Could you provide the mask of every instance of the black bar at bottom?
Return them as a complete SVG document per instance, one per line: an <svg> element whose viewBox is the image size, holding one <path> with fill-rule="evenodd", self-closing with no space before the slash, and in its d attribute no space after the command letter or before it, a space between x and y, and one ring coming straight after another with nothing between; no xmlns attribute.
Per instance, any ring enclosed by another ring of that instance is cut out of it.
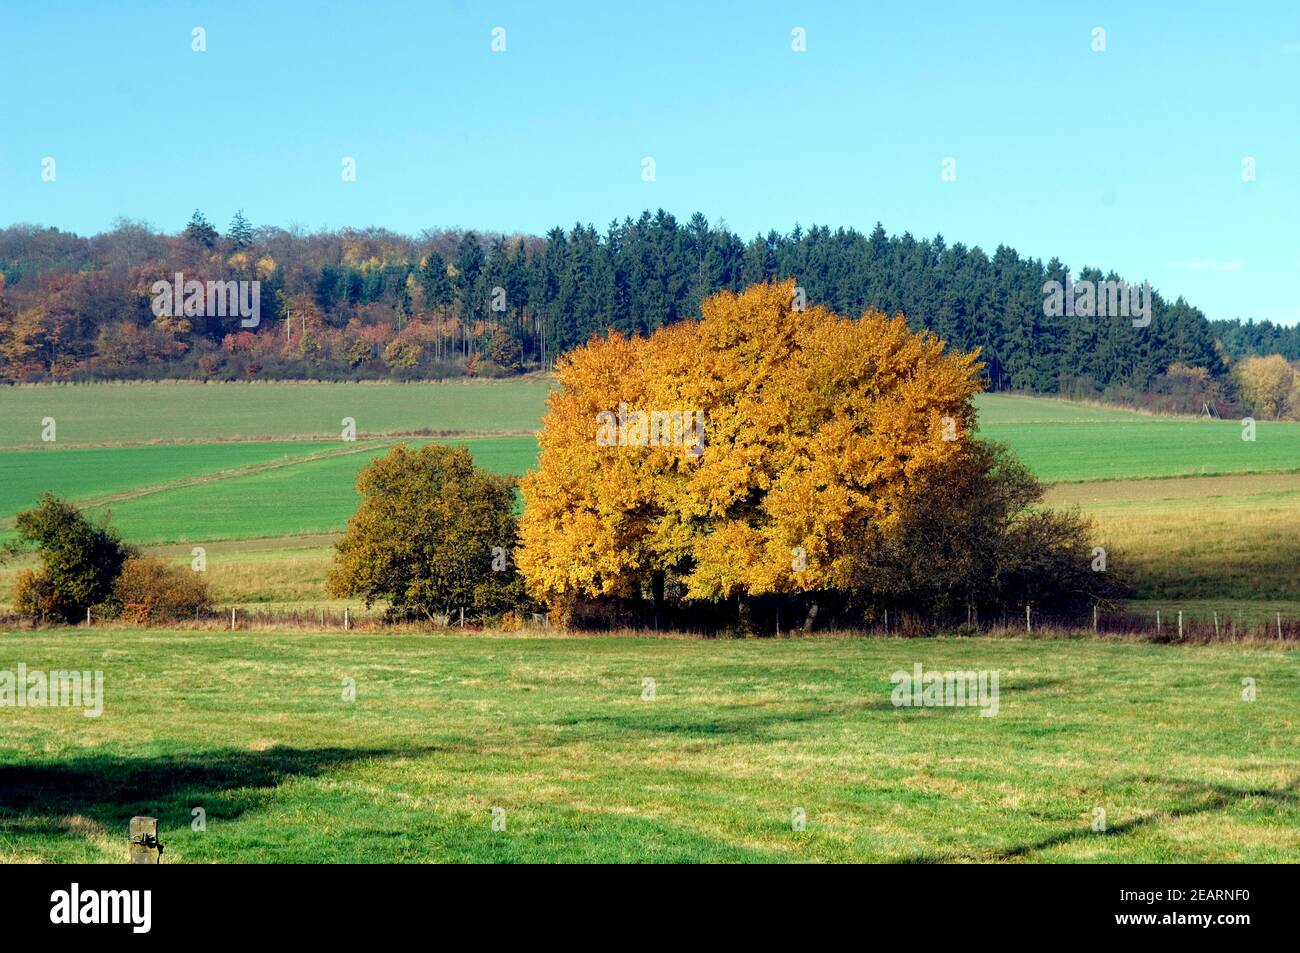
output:
<svg viewBox="0 0 1300 953"><path fill-rule="evenodd" d="M1024 937L1168 936L1182 942L1194 936L1229 943L1238 938L1294 937L1297 924L1294 879L1283 867L1136 866L872 866L717 870L624 868L593 873L577 866L560 870L371 866L166 866L0 867L0 909L7 941L26 934L113 935L124 940L187 940L234 936L336 943L351 937L373 943L379 935L422 925L450 940L457 925L488 931L494 938L513 927L532 937L604 938L617 945L656 935L681 939L688 920L691 939L712 934L728 937L785 924L804 932L849 931L883 939L902 929L906 948L922 938L990 941L1031 929Z"/></svg>

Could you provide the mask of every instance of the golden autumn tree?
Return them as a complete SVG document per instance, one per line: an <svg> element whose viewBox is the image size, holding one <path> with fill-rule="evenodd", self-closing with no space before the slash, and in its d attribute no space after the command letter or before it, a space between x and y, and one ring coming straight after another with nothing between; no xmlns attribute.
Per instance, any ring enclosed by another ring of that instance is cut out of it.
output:
<svg viewBox="0 0 1300 953"><path fill-rule="evenodd" d="M1242 398L1254 414L1267 419L1279 419L1287 415L1288 410L1300 411L1300 407L1291 407L1292 394L1297 386L1297 372L1280 354L1264 356L1253 356L1242 359L1233 369L1232 377Z"/></svg>
<svg viewBox="0 0 1300 953"><path fill-rule="evenodd" d="M651 595L658 604L669 581L689 600L711 602L786 594L844 591L858 586L880 541L933 474L966 454L980 367L974 355L954 354L929 333L911 333L902 317L869 311L854 321L820 307L797 308L793 281L716 294L702 302L702 316L631 340L614 332L572 352L556 366L560 388L551 397L543 424L539 467L521 483L525 503L518 563L531 592L563 617L581 600Z"/></svg>

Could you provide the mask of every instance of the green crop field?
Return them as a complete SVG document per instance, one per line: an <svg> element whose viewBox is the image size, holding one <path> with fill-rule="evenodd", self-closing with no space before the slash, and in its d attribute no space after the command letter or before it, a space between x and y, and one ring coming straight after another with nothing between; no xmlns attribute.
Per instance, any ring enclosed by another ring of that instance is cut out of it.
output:
<svg viewBox="0 0 1300 953"><path fill-rule="evenodd" d="M296 441L231 444L164 445L98 449L49 449L0 452L0 520L35 504L45 490L70 500L79 502L200 477L232 477L263 465L335 450L343 444Z"/></svg>
<svg viewBox="0 0 1300 953"><path fill-rule="evenodd" d="M341 531L361 500L353 487L358 471L371 459L388 451L387 443L346 455L337 455L206 483L172 489L112 505L114 522L126 537L144 543L198 542ZM461 438L450 442L468 447L481 467L499 473L521 473L535 465L536 444L532 437ZM407 441L415 446L429 441L415 440Z"/></svg>
<svg viewBox="0 0 1300 953"><path fill-rule="evenodd" d="M1249 473L1300 471L1300 423L1258 423L1254 442L1243 440L1241 423L1183 418L1140 417L1136 420L1087 421L1069 422L1055 421L984 423L980 427L980 437L1008 443L1044 482L1079 482L1100 480Z"/></svg>
<svg viewBox="0 0 1300 953"><path fill-rule="evenodd" d="M99 630L56 638L42 633L0 634L0 668L103 670L105 703L98 719L71 708L8 709L0 754L0 861L122 862L129 817L155 815L170 862L489 861L1282 861L1300 857L1300 771L1295 756L1300 678L1292 653L1244 646L1182 647L1095 641L832 639L719 641L428 635L290 634ZM977 708L899 708L891 705L891 672L924 668L999 672L998 716L982 717ZM1241 678L1256 679L1257 701L1242 700ZM191 830L194 808L205 811L206 831ZM1106 832L1091 829L1097 807L1105 810ZM355 701L344 700L343 679L355 680ZM795 808L806 815L806 830L792 830ZM646 678L655 679L654 700L642 700Z"/></svg>
<svg viewBox="0 0 1300 953"><path fill-rule="evenodd" d="M297 437L338 438L344 417L354 418L359 436L429 431L433 433L532 433L537 429L551 383L546 377L532 376L501 381L475 380L408 383L344 383L276 382L203 384L191 382L0 387L0 447L41 447L42 419L54 417L60 446Z"/></svg>
<svg viewBox="0 0 1300 953"><path fill-rule="evenodd" d="M1300 472L1300 422L1257 422L1253 440L1243 440L1242 422L1158 415L1049 398L986 394L977 397L980 437L1009 444L1045 483L1277 472Z"/></svg>

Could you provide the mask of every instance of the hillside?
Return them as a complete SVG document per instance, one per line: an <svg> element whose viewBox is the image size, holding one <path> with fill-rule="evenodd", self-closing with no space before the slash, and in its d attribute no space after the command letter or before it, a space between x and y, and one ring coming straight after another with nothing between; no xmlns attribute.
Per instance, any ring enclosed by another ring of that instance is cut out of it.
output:
<svg viewBox="0 0 1300 953"><path fill-rule="evenodd" d="M645 212L598 233L591 225L552 230L544 237L429 230L414 238L376 229L306 234L273 227L253 228L241 218L223 236L198 213L179 237L130 222L90 238L30 225L0 229L0 381L73 380L185 377L218 380L270 378L412 379L549 367L558 354L610 328L640 334L698 313L700 299L712 292L792 276L811 302L854 316L869 307L905 314L914 327L930 329L956 349L981 349L990 389L1132 398L1177 361L1222 375L1213 329L1195 306L1151 292L1149 324L1125 316L1087 317L1085 311L1052 314L1045 300L1044 283L1066 280L1067 265L1000 246L992 253L936 237L926 239L820 226L744 238L698 214L683 224L665 212ZM193 313L157 315L155 281L173 282L178 273L185 281L257 281L260 304L256 328L199 306ZM1078 266L1074 282L1119 281L1120 276Z"/></svg>

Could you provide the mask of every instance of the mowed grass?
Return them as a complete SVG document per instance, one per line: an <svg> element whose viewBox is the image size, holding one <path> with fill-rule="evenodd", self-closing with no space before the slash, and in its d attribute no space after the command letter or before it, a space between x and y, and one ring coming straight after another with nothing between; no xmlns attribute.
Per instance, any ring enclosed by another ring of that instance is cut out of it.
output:
<svg viewBox="0 0 1300 953"><path fill-rule="evenodd" d="M434 433L531 433L537 430L552 383L541 375L511 379L397 383L275 382L205 384L185 382L0 387L0 448L41 447L42 418L53 417L57 425L57 443L64 446L290 437L338 438L344 417L354 418L359 435L380 435L430 430Z"/></svg>
<svg viewBox="0 0 1300 953"><path fill-rule="evenodd" d="M712 642L631 638L535 639L497 636L269 634L99 631L0 635L0 669L99 669L105 672L105 713L95 720L74 709L6 709L0 752L0 861L123 862L130 816L158 816L168 862L497 861L921 861L1268 862L1300 859L1300 770L1294 747L1300 724L1300 678L1293 653L1257 648L995 640L762 640ZM999 671L999 715L981 718L977 708L895 708L889 675L920 661L925 668ZM1256 679L1257 701L1241 700L1243 677ZM1096 807L1106 810L1106 833L1090 830ZM206 832L190 830L195 807L206 811ZM343 679L355 679L356 702L343 700ZM806 831L791 829L795 807L807 814ZM655 700L641 700L645 678L655 678ZM505 831L492 830L493 808L504 810Z"/></svg>

